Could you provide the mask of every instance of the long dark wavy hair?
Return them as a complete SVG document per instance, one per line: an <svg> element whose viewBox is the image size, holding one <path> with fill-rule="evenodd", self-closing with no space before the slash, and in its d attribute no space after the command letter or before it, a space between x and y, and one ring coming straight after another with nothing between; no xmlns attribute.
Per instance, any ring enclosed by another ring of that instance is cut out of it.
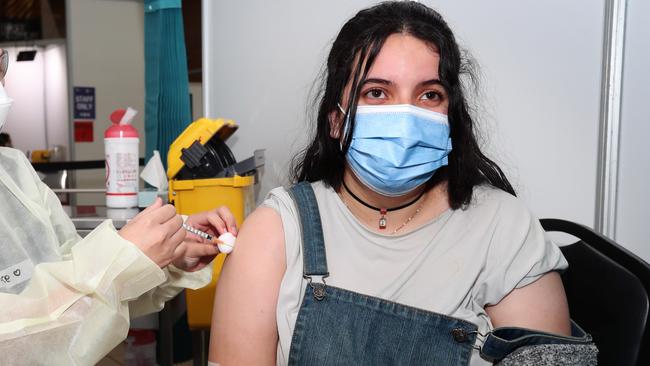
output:
<svg viewBox="0 0 650 366"><path fill-rule="evenodd" d="M398 33L410 35L436 48L440 54L439 77L448 95L448 118L453 149L448 157L448 166L438 169L429 182L428 186L433 186L444 180L448 180L448 194L451 207L456 209L470 203L474 186L486 183L515 195L513 188L498 165L481 152L474 131L474 122L470 114L460 78L462 73L471 73L471 69L463 59L453 33L439 13L419 3L410 1L393 1L382 3L359 12L344 25L333 43L322 78L324 82L317 97L319 101L315 135L308 147L295 157L292 163L293 181L323 181L338 191L342 182L346 160L345 156L351 143L352 133L341 134L341 141L330 136L330 114L338 109L337 103L341 103L345 86L348 80L352 80L346 116L350 116L347 131L353 131L355 114L361 86L370 68L388 36Z"/></svg>

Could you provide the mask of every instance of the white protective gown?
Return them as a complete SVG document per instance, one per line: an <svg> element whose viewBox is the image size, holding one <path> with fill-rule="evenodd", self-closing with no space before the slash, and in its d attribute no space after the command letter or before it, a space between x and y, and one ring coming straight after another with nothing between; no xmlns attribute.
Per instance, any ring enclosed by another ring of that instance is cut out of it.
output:
<svg viewBox="0 0 650 366"><path fill-rule="evenodd" d="M127 337L129 319L162 309L164 302L172 298L184 288L198 288L206 285L211 279L211 266L194 273L186 273L170 266L163 271L133 244L119 236L109 219L104 222L83 239L76 233L74 225L63 210L57 197L39 178L21 151L0 147L0 365L93 365Z"/></svg>

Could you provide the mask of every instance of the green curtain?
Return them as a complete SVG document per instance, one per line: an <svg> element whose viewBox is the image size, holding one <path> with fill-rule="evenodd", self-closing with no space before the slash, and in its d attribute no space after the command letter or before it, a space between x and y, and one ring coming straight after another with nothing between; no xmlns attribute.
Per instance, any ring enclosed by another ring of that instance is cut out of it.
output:
<svg viewBox="0 0 650 366"><path fill-rule="evenodd" d="M163 163L167 168L167 153L170 145L175 139L191 122L188 72L181 5L181 0L144 0L145 18L145 92L146 96L145 109L145 124L146 156L147 160L152 156L153 150L159 150Z"/></svg>

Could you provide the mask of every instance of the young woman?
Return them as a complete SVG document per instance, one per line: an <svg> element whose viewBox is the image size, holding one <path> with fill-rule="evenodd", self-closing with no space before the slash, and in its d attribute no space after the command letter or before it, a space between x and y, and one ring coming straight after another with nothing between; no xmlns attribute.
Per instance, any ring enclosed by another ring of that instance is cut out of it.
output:
<svg viewBox="0 0 650 366"><path fill-rule="evenodd" d="M499 358L484 344L491 329L512 325L566 336L572 332L564 290L557 271L568 266L559 249L545 237L542 227L518 199L500 168L479 150L460 79L464 66L453 33L438 13L416 2L389 2L361 11L344 25L333 44L327 63L327 72L313 141L296 162L294 187L273 189L264 203L245 222L238 235L238 247L225 264L216 295L209 361L223 365L326 364L482 365Z"/></svg>

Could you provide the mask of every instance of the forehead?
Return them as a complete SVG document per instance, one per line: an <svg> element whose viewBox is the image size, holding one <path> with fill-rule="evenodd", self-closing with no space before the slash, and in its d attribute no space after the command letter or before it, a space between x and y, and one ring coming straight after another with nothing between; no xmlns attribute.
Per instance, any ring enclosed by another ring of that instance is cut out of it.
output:
<svg viewBox="0 0 650 366"><path fill-rule="evenodd" d="M396 82L402 81L406 82L415 80L417 83L423 80L438 79L439 70L440 55L435 47L419 39L407 34L393 34L386 38L385 42L375 60L368 73L368 78L381 78Z"/></svg>

